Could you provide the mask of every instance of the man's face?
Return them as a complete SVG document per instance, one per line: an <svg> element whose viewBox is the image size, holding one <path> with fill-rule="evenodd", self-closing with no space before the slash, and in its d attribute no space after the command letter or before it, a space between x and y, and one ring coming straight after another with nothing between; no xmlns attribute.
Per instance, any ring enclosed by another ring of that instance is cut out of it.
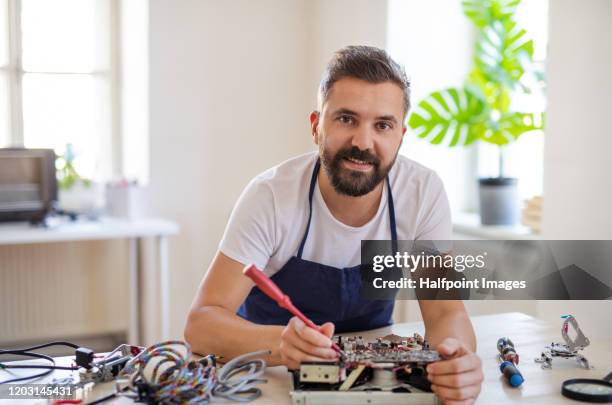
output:
<svg viewBox="0 0 612 405"><path fill-rule="evenodd" d="M310 117L314 140L319 147L321 162L335 190L342 194L352 196L362 196L373 190L379 183L385 179L394 162L406 129L403 124L403 111L404 105L403 92L399 86L391 82L374 84L354 78L343 78L334 83L320 113L313 112Z"/></svg>

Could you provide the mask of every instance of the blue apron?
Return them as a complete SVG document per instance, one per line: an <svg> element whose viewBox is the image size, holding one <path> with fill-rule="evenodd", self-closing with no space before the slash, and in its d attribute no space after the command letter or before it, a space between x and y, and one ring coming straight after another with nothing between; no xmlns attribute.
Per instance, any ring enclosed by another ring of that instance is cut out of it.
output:
<svg viewBox="0 0 612 405"><path fill-rule="evenodd" d="M312 201L321 161L317 160L311 177L309 195L309 214L307 226L296 256L294 256L276 273L271 278L285 294L289 296L294 305L316 324L320 325L326 322L334 322L336 333L373 329L390 325L395 300L367 300L360 297L361 282L360 265L342 269L302 259L302 255L307 238L312 216ZM237 314L243 318L258 324L275 325L286 325L293 315L264 294L256 285L251 291L239 309ZM397 233L394 208L390 184L387 176L388 204L392 245L396 251L397 242Z"/></svg>

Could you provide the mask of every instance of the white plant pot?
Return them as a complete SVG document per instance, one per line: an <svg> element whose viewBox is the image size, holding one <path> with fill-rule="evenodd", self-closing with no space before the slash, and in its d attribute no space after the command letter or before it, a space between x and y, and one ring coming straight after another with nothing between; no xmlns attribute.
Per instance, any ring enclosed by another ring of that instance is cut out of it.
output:
<svg viewBox="0 0 612 405"><path fill-rule="evenodd" d="M59 189L59 207L64 210L84 214L100 212L104 209L105 202L104 195L104 184L92 182L87 187L83 182L79 180L68 190Z"/></svg>

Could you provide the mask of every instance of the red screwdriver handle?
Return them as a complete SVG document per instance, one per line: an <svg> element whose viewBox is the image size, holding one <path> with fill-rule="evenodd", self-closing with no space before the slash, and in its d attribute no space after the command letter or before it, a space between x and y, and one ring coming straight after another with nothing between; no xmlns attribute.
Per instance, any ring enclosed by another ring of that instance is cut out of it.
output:
<svg viewBox="0 0 612 405"><path fill-rule="evenodd" d="M288 302L290 305L290 300L270 278L266 276L264 272L260 270L252 263L243 270L243 274L247 276L268 296L279 304L279 306L284 307Z"/></svg>
<svg viewBox="0 0 612 405"><path fill-rule="evenodd" d="M293 305L289 297L283 293L280 289L264 272L260 270L253 264L245 267L243 271L243 274L249 277L267 296L276 301L279 306L286 309L305 323L309 327L321 332L320 327L315 324ZM336 351L340 350L338 346L332 342L332 346Z"/></svg>

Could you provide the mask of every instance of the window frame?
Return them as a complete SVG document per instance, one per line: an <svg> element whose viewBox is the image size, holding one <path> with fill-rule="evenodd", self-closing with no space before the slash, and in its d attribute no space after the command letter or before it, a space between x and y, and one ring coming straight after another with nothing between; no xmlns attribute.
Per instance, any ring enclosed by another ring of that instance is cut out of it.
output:
<svg viewBox="0 0 612 405"><path fill-rule="evenodd" d="M22 0L7 0L8 60L8 65L0 67L0 71L8 76L8 101L9 135L8 140L10 147L25 147L24 130L23 87L22 86L24 75L30 73L53 74L80 74L104 79L110 96L107 100L108 116L109 140L108 138L109 150L105 155L110 157L109 161L102 162L104 177L109 176L118 177L122 171L121 128L121 96L119 84L120 60L120 29L119 0L108 0L108 7L108 25L108 49L104 50L108 55L108 67L104 69L98 69L88 73L78 72L55 72L41 71L29 72L24 69L22 58L23 54L22 43L21 16Z"/></svg>

